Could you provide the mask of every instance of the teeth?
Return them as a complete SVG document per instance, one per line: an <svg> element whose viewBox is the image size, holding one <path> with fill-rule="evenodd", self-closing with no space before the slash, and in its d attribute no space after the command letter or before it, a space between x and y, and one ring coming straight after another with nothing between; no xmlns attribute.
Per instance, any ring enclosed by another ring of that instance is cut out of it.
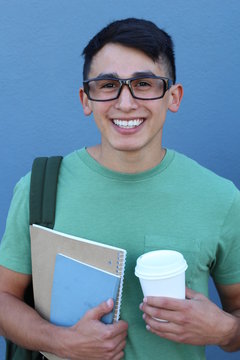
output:
<svg viewBox="0 0 240 360"><path fill-rule="evenodd" d="M126 129L130 129L136 127L137 127L142 124L143 120L143 119L126 120L124 120L114 119L113 121L115 125L116 125L122 128Z"/></svg>

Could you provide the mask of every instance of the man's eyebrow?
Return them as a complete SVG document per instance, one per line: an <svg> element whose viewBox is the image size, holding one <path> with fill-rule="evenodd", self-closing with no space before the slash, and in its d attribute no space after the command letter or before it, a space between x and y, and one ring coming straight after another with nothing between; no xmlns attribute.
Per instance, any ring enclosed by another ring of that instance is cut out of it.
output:
<svg viewBox="0 0 240 360"><path fill-rule="evenodd" d="M147 76L158 76L151 71L137 71L139 72L135 72L133 75L133 77L143 77L143 78Z"/></svg>
<svg viewBox="0 0 240 360"><path fill-rule="evenodd" d="M96 79L100 78L101 79L109 79L113 78L120 79L124 79L120 77L119 76L117 73L113 72L114 73L100 73L96 78ZM158 76L152 72L153 71L138 71L133 73L130 78L135 77L141 77L143 78L147 76Z"/></svg>
<svg viewBox="0 0 240 360"><path fill-rule="evenodd" d="M97 74L99 75L95 78L97 79L99 78L104 79L104 78L108 79L111 78L109 79L114 78L119 78L118 74L114 72L112 73L103 73Z"/></svg>

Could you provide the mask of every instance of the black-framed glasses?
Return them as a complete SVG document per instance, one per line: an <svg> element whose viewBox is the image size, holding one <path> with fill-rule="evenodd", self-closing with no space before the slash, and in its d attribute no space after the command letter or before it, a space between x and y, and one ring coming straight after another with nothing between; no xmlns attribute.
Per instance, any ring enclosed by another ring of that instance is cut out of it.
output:
<svg viewBox="0 0 240 360"><path fill-rule="evenodd" d="M166 92L173 84L172 80L168 78L152 75L147 75L143 77L134 77L126 79L121 79L113 77L107 77L101 76L83 81L84 91L87 95L89 100L96 101L109 101L117 99L120 95L124 84L125 85L128 86L130 92L133 98L141 100L155 100L163 98Z"/></svg>

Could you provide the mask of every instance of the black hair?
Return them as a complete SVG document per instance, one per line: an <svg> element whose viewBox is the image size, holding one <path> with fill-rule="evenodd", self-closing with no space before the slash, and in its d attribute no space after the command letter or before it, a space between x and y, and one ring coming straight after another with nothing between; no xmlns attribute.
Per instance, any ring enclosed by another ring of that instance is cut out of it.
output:
<svg viewBox="0 0 240 360"><path fill-rule="evenodd" d="M167 69L168 75L175 84L176 78L174 47L173 42L170 36L163 30L159 28L152 22L144 19L129 18L112 22L95 35L84 49L82 55L84 56L83 79L86 80L90 70L92 59L103 46L109 43L121 44L121 45L137 49L142 51L154 61L162 61Z"/></svg>

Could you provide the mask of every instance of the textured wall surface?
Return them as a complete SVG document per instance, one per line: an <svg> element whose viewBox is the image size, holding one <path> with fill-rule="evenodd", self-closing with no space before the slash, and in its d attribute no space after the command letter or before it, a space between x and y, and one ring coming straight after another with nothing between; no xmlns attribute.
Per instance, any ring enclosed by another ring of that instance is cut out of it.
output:
<svg viewBox="0 0 240 360"><path fill-rule="evenodd" d="M177 80L183 84L185 92L181 108L178 114L169 114L164 133L164 145L184 153L219 174L231 180L240 188L239 143L239 104L240 22L240 4L238 0L220 1L150 0L103 0L76 0L6 1L0 0L0 148L0 180L1 184L0 193L1 202L0 213L0 239L4 231L5 223L14 183L30 169L33 157L41 155L66 154L75 149L98 142L99 136L92 118L84 118L78 98L78 92L82 79L82 66L81 51L91 36L110 21L131 16L142 17L152 20L171 34L175 43L177 71ZM239 359L239 353L228 354L213 346L207 348L208 359ZM218 301L214 286L210 282L210 293L213 300ZM4 347L0 341L0 360L4 353Z"/></svg>

